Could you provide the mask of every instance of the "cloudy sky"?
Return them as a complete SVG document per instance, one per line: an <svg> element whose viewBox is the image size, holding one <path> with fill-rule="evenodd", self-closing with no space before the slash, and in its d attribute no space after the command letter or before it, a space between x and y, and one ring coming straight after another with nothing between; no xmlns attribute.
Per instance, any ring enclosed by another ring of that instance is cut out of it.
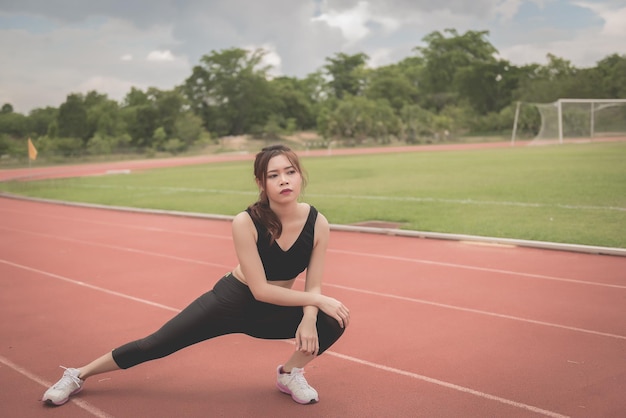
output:
<svg viewBox="0 0 626 418"><path fill-rule="evenodd" d="M339 52L351 53L364 52L370 57L369 66L393 63L413 54L413 48L422 45L421 39L430 32L453 28L461 34L468 30L489 31L489 40L498 50L501 57L519 65L530 63L545 64L547 52L568 60L578 67L590 67L609 54L626 54L626 0L272 0L0 0L0 104L11 103L17 112L27 113L34 108L61 105L69 93L84 93L93 89L120 101L133 86L143 89L152 86L167 90L183 83L203 54L234 47L267 49L267 61L274 66L274 73L302 77L321 68L327 58Z"/></svg>

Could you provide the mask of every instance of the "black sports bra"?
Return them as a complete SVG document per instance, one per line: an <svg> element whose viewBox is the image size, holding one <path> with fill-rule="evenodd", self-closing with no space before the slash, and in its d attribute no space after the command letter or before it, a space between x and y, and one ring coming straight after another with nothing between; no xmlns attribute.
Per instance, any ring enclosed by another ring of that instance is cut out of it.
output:
<svg viewBox="0 0 626 418"><path fill-rule="evenodd" d="M265 226L253 220L257 231L257 247L265 272L268 281L283 281L290 280L294 278L308 267L313 248L315 224L318 212L313 206L310 206L310 210L305 224L299 236L292 246L288 250L283 250L275 240L270 246L270 234ZM250 213L248 208L246 212Z"/></svg>

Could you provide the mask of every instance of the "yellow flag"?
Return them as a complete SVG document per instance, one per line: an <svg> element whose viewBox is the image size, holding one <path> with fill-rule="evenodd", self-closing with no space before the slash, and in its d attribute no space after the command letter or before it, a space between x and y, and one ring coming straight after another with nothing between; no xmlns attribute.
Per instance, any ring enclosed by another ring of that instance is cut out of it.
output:
<svg viewBox="0 0 626 418"><path fill-rule="evenodd" d="M32 142L30 138L28 140L28 151L29 159L34 160L36 160L37 156L37 150Z"/></svg>

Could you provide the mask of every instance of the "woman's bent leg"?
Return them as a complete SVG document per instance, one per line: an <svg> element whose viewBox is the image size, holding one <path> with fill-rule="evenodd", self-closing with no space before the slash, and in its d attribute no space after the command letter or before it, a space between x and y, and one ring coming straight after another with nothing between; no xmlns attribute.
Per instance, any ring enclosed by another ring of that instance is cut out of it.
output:
<svg viewBox="0 0 626 418"><path fill-rule="evenodd" d="M318 335L320 347L319 354L321 354L329 348L342 336L346 329L341 327L337 320L320 311L318 314L317 323Z"/></svg>
<svg viewBox="0 0 626 418"><path fill-rule="evenodd" d="M297 329L303 317L303 312L302 307L290 307L274 305L255 301L254 308L250 310L247 316L245 333L256 338L269 339L289 339L294 338ZM344 331L336 320L332 318L320 310L317 317L317 328L319 343L319 350L318 355L325 351L341 337Z"/></svg>
<svg viewBox="0 0 626 418"><path fill-rule="evenodd" d="M277 386L280 391L290 395L295 402L302 404L314 403L319 401L319 396L316 390L309 385L303 374L304 372L303 368L316 357L310 354L298 351L294 351L287 362L283 365L277 367ZM326 314L320 311L317 320L317 328L319 343L319 348L318 355L324 352L339 339L345 330L341 328L338 322ZM287 309L292 317L285 325L284 331L288 334L285 338L290 338L295 336L295 331L302 318L302 308L295 309ZM276 335L275 329L269 334ZM293 327L293 323L296 326L290 330L287 326ZM283 315L289 317L283 311Z"/></svg>
<svg viewBox="0 0 626 418"><path fill-rule="evenodd" d="M322 312L319 312L317 320L317 324L319 344L320 348L319 347L318 355L323 353L343 335L345 329L340 327L338 322L333 318ZM296 351L292 355L288 361L283 366L283 370L288 373L294 368L302 368L315 358L313 355Z"/></svg>

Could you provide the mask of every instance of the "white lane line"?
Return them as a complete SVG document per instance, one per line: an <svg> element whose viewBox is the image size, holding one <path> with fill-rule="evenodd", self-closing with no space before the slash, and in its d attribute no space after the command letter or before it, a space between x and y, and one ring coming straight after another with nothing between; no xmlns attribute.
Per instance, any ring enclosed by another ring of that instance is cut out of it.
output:
<svg viewBox="0 0 626 418"><path fill-rule="evenodd" d="M462 264L443 262L413 258L359 252L343 250L329 249L328 251L333 253L351 255L360 257L384 259L394 261L398 261L411 263L424 264L455 268L478 271L517 276L532 278L544 280L556 281L586 285L605 287L609 288L626 289L626 285L621 285L602 283L573 279L537 274L512 271L507 270L490 268L466 265Z"/></svg>
<svg viewBox="0 0 626 418"><path fill-rule="evenodd" d="M46 276L76 285L98 291L107 294L138 302L155 307L179 313L180 309L173 308L168 306L144 299L132 296L83 282L52 273L33 268L1 259L0 262L1 263L17 268Z"/></svg>
<svg viewBox="0 0 626 418"><path fill-rule="evenodd" d="M419 299L371 291L334 284L327 284L323 286L338 288L354 292L372 295L382 297L422 304L448 309L494 317L532 324L545 326L583 333L618 339L626 340L626 336L570 326L547 322L498 313L470 308L462 307L435 302Z"/></svg>
<svg viewBox="0 0 626 418"><path fill-rule="evenodd" d="M0 227L0 229L10 231L29 234L42 237L58 240L77 243L92 246L105 248L139 254L163 258L184 262L228 269L230 269L234 266L217 263L213 263L189 258L175 256L167 254L153 252L127 247L105 244L97 242L81 240L72 238L41 233L14 229L4 227Z"/></svg>
<svg viewBox="0 0 626 418"><path fill-rule="evenodd" d="M589 334L618 339L626 339L626 336L564 325L536 320L509 315L469 308L435 302L414 298L360 289L336 284L326 283L325 286L332 287L359 293L422 304L448 309L517 321L527 323ZM62 280L113 295L118 296L161 308L179 312L180 310L143 299L134 297L80 281L73 280L65 277L1 259L0 262L11 266ZM180 260L177 256L175 259Z"/></svg>
<svg viewBox="0 0 626 418"><path fill-rule="evenodd" d="M73 223L80 222L88 224L111 226L134 230L154 232L159 232L189 236L203 237L228 240L232 241L232 237L229 235L222 235L198 232L183 231L175 229L167 229L154 226L142 226L138 225L113 222L106 222L93 219L88 219L74 218L63 216L51 215L44 213L33 213L32 216L37 216L42 218L62 220ZM26 215L25 213L11 210L4 210L0 209L0 212L18 214L23 216ZM8 229L17 232L28 232L14 229Z"/></svg>
<svg viewBox="0 0 626 418"><path fill-rule="evenodd" d="M486 399L512 406L518 408L527 410L550 417L559 418L567 418L567 416L558 413L533 406L486 393L469 388L444 381L404 370L382 365L335 352L328 350L325 353L342 359L391 373L400 375L440 386Z"/></svg>
<svg viewBox="0 0 626 418"><path fill-rule="evenodd" d="M537 320L475 309L446 304L425 300L372 291L334 284L326 283L325 286L339 288L353 292L406 301L448 309L477 314L520 322L567 330L610 338L626 340L626 336L622 335L593 330ZM381 258L392 259L396 261L403 261L441 265L449 267L462 268L508 274L552 280L607 287L626 288L625 286L600 284L592 282L586 282L540 275L521 273L495 269L491 269L430 261L391 256L377 256ZM27 233L35 235L113 249L132 252L158 257L228 269L232 266L167 255L124 247L108 245L32 232ZM376 254L370 254L336 250L328 250L333 252L369 257L376 257ZM53 274L11 263L4 260L0 260L6 263L43 274ZM105 292L113 292L106 289L80 282L76 282L88 287ZM124 297L123 293L118 295ZM143 303L150 303L148 300Z"/></svg>
<svg viewBox="0 0 626 418"><path fill-rule="evenodd" d="M441 386L486 399L498 402L539 413L549 417L562 418L567 418L567 416L533 406L503 398L483 392L425 376L360 359L328 350L326 353L336 357L380 370L424 381ZM6 260L0 259L0 263L4 263L13 267L29 271L102 292L108 294L116 296L175 312L180 312L180 309L171 307L154 302L113 291L55 274L10 262ZM50 386L48 383L43 386Z"/></svg>
<svg viewBox="0 0 626 418"><path fill-rule="evenodd" d="M621 289L626 289L626 285L620 285L587 281L560 277L506 270L481 267L455 263L443 262L421 259L377 254L334 249L328 248L327 252L363 257L370 259L375 258L388 260L420 264L435 265L445 267L501 274L515 276L577 284L603 287ZM0 230L4 230L19 233L25 233L49 238L74 242L94 246L99 246L107 248L139 253L146 255L158 256L201 264L219 267L224 267L228 269L232 267L220 264L206 262L144 251L135 249L104 244L36 232L10 228L0 226ZM207 234L181 233L187 235L195 235L212 238L232 240L231 236ZM172 232L167 230L161 230L157 228L147 227L138 227L135 229L163 232ZM111 223L101 223L107 225L118 226L121 224ZM126 227L133 228L131 225Z"/></svg>
<svg viewBox="0 0 626 418"><path fill-rule="evenodd" d="M372 291L334 284L326 283L325 286L333 287L360 293L423 304L448 309L477 314L544 326L617 339L626 339L626 336L554 323L536 320L492 312L446 304L425 300ZM335 252L367 257L376 257L400 261L441 265L449 267L461 268L530 277L548 280L552 280L607 287L626 288L625 286L601 284L553 277L477 267L407 258L336 250L328 250ZM205 262L197 260L140 250L132 248L108 245L32 232L28 233L45 237L129 252L158 257L228 269L233 266L221 264ZM81 282L76 282L88 287L107 292L111 291ZM53 274L19 265L14 265L44 274ZM11 229L0 227L0 229Z"/></svg>
<svg viewBox="0 0 626 418"><path fill-rule="evenodd" d="M42 218L62 220L73 223L80 222L88 224L111 226L139 231L157 232L161 232L170 234L185 235L197 237L222 239L232 241L232 237L229 235L225 235L211 234L203 232L182 231L177 229L168 229L155 226L145 226L130 224L126 224L115 222L107 222L99 221L96 219L72 218L65 216L58 216L39 213L36 215ZM25 215L23 212L0 210L0 213L4 212L5 213L9 212L21 215ZM9 229L15 232L28 232L23 230Z"/></svg>
<svg viewBox="0 0 626 418"><path fill-rule="evenodd" d="M47 381L32 373L26 369L14 363L8 359L0 355L0 363L1 363L31 380L46 388L50 387L52 383ZM77 398L73 398L69 401L98 418L113 418L113 416L85 401Z"/></svg>

